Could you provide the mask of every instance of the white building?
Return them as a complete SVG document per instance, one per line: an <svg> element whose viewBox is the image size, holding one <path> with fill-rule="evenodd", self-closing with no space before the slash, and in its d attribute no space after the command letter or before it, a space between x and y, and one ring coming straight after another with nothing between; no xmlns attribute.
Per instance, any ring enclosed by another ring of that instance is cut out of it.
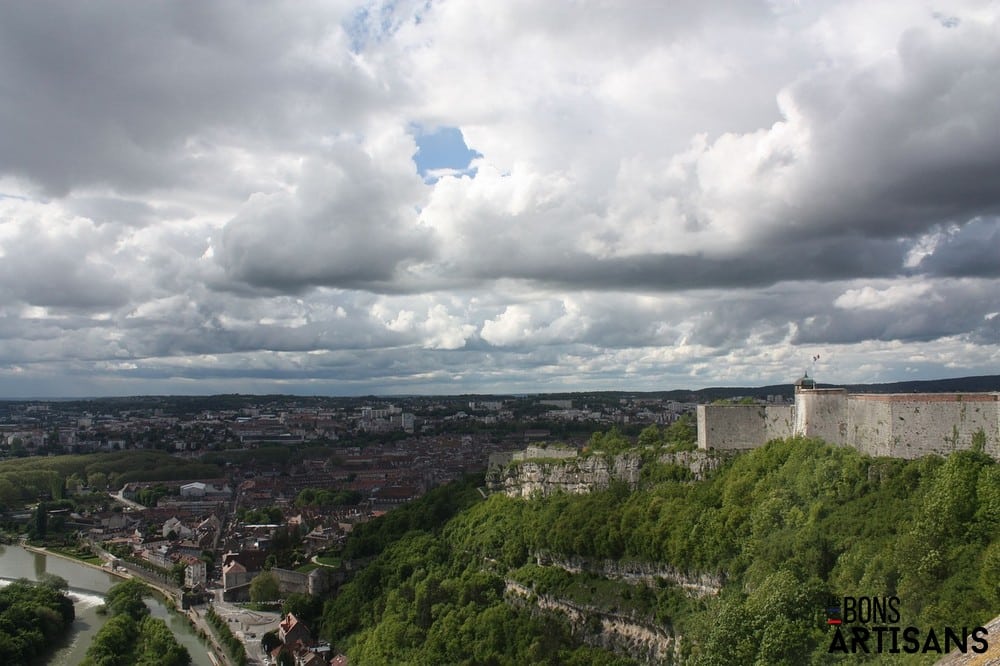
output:
<svg viewBox="0 0 1000 666"><path fill-rule="evenodd" d="M207 584L207 567L205 562L199 559L191 559L185 568L185 586L192 589L203 587Z"/></svg>

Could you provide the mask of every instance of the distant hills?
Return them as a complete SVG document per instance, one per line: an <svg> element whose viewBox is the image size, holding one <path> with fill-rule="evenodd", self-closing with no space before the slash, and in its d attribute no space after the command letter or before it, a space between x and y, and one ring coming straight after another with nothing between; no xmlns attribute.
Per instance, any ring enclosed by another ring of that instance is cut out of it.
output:
<svg viewBox="0 0 1000 666"><path fill-rule="evenodd" d="M926 380L873 384L816 384L821 388L845 388L852 393L940 393L963 392L985 392L1000 391L1000 375L988 375L948 379ZM770 395L779 395L789 399L794 395L794 386L792 381L784 384L755 387L712 387L696 390L678 390L644 393L621 392L620 395L652 397L688 402L710 402L716 400L750 396L763 399ZM582 394L564 394L568 397L579 396ZM609 396L610 392L601 395Z"/></svg>
<svg viewBox="0 0 1000 666"><path fill-rule="evenodd" d="M429 400L455 401L464 402L471 400L506 400L513 399L530 401L541 398L574 400L580 404L591 402L616 401L623 398L675 400L681 402L703 402L749 396L762 399L776 395L789 399L794 395L793 382L783 384L753 387L712 387L701 389L678 389L663 391L590 391L547 393L427 395L403 395L331 396L275 394L264 395L244 394L225 394L200 396L178 395L77 398L0 399L0 404L35 402L59 404L60 408L85 407L93 408L94 402L135 409L163 407L167 405L181 406L193 409L238 409L250 403L293 404L318 406L332 402L344 405L369 403L375 401L419 402ZM816 384L822 388L844 388L853 393L903 393L1000 392L1000 374L959 378L871 384Z"/></svg>

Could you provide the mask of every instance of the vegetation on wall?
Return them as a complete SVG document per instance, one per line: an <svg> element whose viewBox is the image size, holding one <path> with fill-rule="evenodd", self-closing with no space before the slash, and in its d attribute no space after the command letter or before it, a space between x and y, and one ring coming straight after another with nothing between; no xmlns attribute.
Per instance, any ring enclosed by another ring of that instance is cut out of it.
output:
<svg viewBox="0 0 1000 666"><path fill-rule="evenodd" d="M247 663L247 657L244 645L232 632L227 622L215 612L213 608L209 607L206 612L206 619L210 626L229 656L233 663L242 666Z"/></svg>

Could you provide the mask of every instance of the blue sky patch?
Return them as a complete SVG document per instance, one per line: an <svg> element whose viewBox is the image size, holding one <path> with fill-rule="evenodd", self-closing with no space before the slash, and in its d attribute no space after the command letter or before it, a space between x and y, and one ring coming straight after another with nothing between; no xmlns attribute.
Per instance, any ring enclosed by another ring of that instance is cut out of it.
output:
<svg viewBox="0 0 1000 666"><path fill-rule="evenodd" d="M442 174L434 172L444 171L467 172L472 159L483 156L476 151L468 149L460 129L453 127L442 127L430 132L425 132L419 129L414 133L418 149L413 158L419 173L427 182L434 182Z"/></svg>

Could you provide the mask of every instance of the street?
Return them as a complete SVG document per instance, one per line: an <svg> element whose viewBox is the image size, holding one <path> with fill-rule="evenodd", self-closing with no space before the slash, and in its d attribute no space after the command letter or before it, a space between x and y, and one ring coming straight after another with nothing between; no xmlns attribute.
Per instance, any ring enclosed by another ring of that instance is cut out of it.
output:
<svg viewBox="0 0 1000 666"><path fill-rule="evenodd" d="M250 610L222 600L222 589L216 589L213 604L215 612L229 623L231 631L244 643L249 663L263 664L267 663L261 645L261 637L267 632L278 629L281 616L279 612L269 612Z"/></svg>

